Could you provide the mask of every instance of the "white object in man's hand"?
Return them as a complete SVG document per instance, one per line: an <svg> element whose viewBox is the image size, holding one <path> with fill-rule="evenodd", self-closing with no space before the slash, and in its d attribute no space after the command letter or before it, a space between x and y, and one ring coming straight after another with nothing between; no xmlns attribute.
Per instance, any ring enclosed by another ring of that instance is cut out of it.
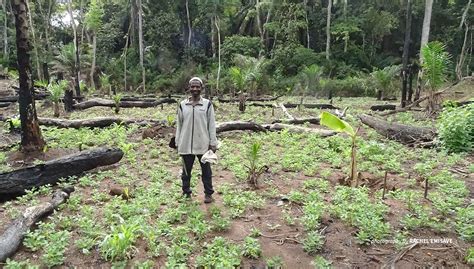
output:
<svg viewBox="0 0 474 269"><path fill-rule="evenodd" d="M218 158L216 154L211 150L209 150L202 156L201 161L202 163L206 163L208 162L213 164L217 164Z"/></svg>

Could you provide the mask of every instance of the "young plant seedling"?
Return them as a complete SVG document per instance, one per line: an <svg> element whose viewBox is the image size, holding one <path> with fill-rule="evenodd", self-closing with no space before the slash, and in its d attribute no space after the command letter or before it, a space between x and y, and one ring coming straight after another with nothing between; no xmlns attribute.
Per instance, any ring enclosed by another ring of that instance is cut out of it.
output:
<svg viewBox="0 0 474 269"><path fill-rule="evenodd" d="M54 106L54 117L59 117L60 113L60 109L59 104L64 93L68 86L68 81L64 80L59 81L58 83L54 82L50 83L47 87L47 89L50 95L49 94L49 99L53 102Z"/></svg>
<svg viewBox="0 0 474 269"><path fill-rule="evenodd" d="M266 165L262 166L257 165L260 158L261 144L260 142L254 142L251 147L248 154L249 163L248 167L246 164L246 167L248 170L247 182L253 187L256 189L260 186L258 186L258 181L259 177L269 168Z"/></svg>
<svg viewBox="0 0 474 269"><path fill-rule="evenodd" d="M334 115L330 113L326 112L322 112L321 117L320 115L321 121L321 125L324 125L337 132L343 132L347 134L351 137L352 142L351 147L351 170L349 178L350 182L346 182L346 185L357 186L359 182L355 182L357 173L356 164L356 140L359 129L356 131L354 131L353 127L345 121L340 119Z"/></svg>
<svg viewBox="0 0 474 269"><path fill-rule="evenodd" d="M118 114L120 110L120 103L123 96L121 95L123 94L117 93L119 94L115 94L113 97L114 102L115 106L115 113Z"/></svg>

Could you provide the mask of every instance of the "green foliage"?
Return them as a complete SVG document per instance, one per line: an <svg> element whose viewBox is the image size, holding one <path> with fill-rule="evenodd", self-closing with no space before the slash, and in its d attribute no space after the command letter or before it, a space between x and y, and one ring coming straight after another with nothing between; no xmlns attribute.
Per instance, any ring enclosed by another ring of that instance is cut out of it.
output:
<svg viewBox="0 0 474 269"><path fill-rule="evenodd" d="M263 166L259 165L260 158L261 146L262 146L260 142L257 141L252 144L250 149L248 152L247 157L248 155L249 164L247 167L248 171L247 182L253 186L253 187L258 188L258 180L261 175L265 170L267 166Z"/></svg>
<svg viewBox="0 0 474 269"><path fill-rule="evenodd" d="M90 29L94 31L98 31L102 24L102 18L104 15L104 10L102 4L99 0L91 0L89 7L89 9L85 16L85 23L89 29Z"/></svg>
<svg viewBox="0 0 474 269"><path fill-rule="evenodd" d="M383 218L384 214L388 211L388 207L379 201L375 202L371 202L369 197L367 188L351 188L343 186L337 186L335 195L333 197L333 201L332 214L346 222L358 228L357 237L363 244L369 243L373 240L379 240L384 238L389 234L390 226Z"/></svg>
<svg viewBox="0 0 474 269"><path fill-rule="evenodd" d="M240 247L230 242L226 239L219 236L215 237L211 243L204 243L204 250L200 255L196 257L196 266L206 268L232 268L240 266L241 262L240 255L241 251Z"/></svg>
<svg viewBox="0 0 474 269"><path fill-rule="evenodd" d="M103 93L108 93L109 95L111 91L110 89L111 85L110 78L111 77L110 75L102 74L99 76L100 84L102 86L100 86Z"/></svg>
<svg viewBox="0 0 474 269"><path fill-rule="evenodd" d="M331 262L327 260L322 256L316 256L312 263L314 265L315 269L330 269L331 267Z"/></svg>
<svg viewBox="0 0 474 269"><path fill-rule="evenodd" d="M281 257L279 256L274 256L267 259L266 260L266 264L269 269L278 269L283 268L283 261Z"/></svg>
<svg viewBox="0 0 474 269"><path fill-rule="evenodd" d="M235 88L239 91L243 91L245 86L245 77L240 67L232 67L230 68L229 69L229 74L231 79L233 83Z"/></svg>
<svg viewBox="0 0 474 269"><path fill-rule="evenodd" d="M20 118L9 118L11 119L7 119L4 125L6 128L7 129L11 132L18 130L20 130L21 126L21 122Z"/></svg>
<svg viewBox="0 0 474 269"><path fill-rule="evenodd" d="M346 121L342 120L330 113L326 112L322 112L320 117L321 119L321 125L324 125L337 132L343 132L351 136L353 138L356 134L353 128Z"/></svg>
<svg viewBox="0 0 474 269"><path fill-rule="evenodd" d="M423 75L426 80L426 84L432 89L436 89L440 87L446 80L451 56L446 51L446 46L442 43L438 41L428 42L421 50L422 60Z"/></svg>
<svg viewBox="0 0 474 269"><path fill-rule="evenodd" d="M315 93L319 88L319 84L320 84L319 80L321 75L322 75L322 69L318 65L312 64L314 65L306 66L304 67L301 72L304 82L305 88L307 93Z"/></svg>
<svg viewBox="0 0 474 269"><path fill-rule="evenodd" d="M370 74L373 79L373 84L375 84L375 88L380 91L382 91L385 95L390 94L394 94L392 93L396 92L397 87L394 87L394 81L399 74L400 72L400 66L388 66L390 67L386 67L383 69L377 69Z"/></svg>
<svg viewBox="0 0 474 269"><path fill-rule="evenodd" d="M115 94L112 98L114 102L115 106L115 113L119 113L120 109L120 106L121 100L123 96L121 93L116 93L118 94Z"/></svg>
<svg viewBox="0 0 474 269"><path fill-rule="evenodd" d="M439 118L437 124L440 141L444 148L451 152L471 152L474 148L474 104L470 104L466 106L458 108L444 108Z"/></svg>
<svg viewBox="0 0 474 269"><path fill-rule="evenodd" d="M470 247L467 251L467 254L465 258L466 262L470 265L474 265L474 247Z"/></svg>
<svg viewBox="0 0 474 269"><path fill-rule="evenodd" d="M271 62L270 60L269 67L270 71L274 71L286 77L296 76L300 70L305 66L310 66L314 64L319 64L322 60L319 55L312 50L297 44L291 43L279 46L272 51Z"/></svg>
<svg viewBox="0 0 474 269"><path fill-rule="evenodd" d="M104 239L100 245L100 251L104 259L109 261L113 261L118 260L127 259L131 258L136 250L134 243L138 237L139 227L137 224L122 224L117 227L111 227L110 233L106 235Z"/></svg>
<svg viewBox="0 0 474 269"><path fill-rule="evenodd" d="M63 264L66 259L65 252L69 244L70 236L70 232L66 231L60 231L51 234L48 238L49 242L48 244L44 246L44 253L41 258L44 263L49 267L51 267Z"/></svg>
<svg viewBox="0 0 474 269"><path fill-rule="evenodd" d="M322 249L324 242L324 238L319 232L315 231L310 231L307 235L304 241L303 242L303 249L310 254L315 253Z"/></svg>
<svg viewBox="0 0 474 269"><path fill-rule="evenodd" d="M233 35L229 37L226 37L222 45L222 54L223 62L230 62L236 54L242 55L255 58L258 58L260 51L263 49L259 38L257 37L241 36L237 35Z"/></svg>
<svg viewBox="0 0 474 269"><path fill-rule="evenodd" d="M30 263L29 259L22 261L16 261L9 258L7 258L6 262L3 266L4 269L38 269L41 267L38 265L34 265Z"/></svg>
<svg viewBox="0 0 474 269"><path fill-rule="evenodd" d="M461 238L462 238L467 241L472 242L474 241L474 223L473 225L472 221L474 218L474 204L473 206L472 204L465 208L459 208L457 212L456 222L455 226L457 231Z"/></svg>
<svg viewBox="0 0 474 269"><path fill-rule="evenodd" d="M63 96L65 91L67 88L69 83L66 80L62 80L58 82L54 82L50 83L47 87L47 89L49 93L50 94L48 98L53 102L56 103L60 101Z"/></svg>
<svg viewBox="0 0 474 269"><path fill-rule="evenodd" d="M244 240L244 246L243 244L242 254L243 256L255 259L259 258L261 256L262 252L259 241L257 239L250 237L246 237Z"/></svg>

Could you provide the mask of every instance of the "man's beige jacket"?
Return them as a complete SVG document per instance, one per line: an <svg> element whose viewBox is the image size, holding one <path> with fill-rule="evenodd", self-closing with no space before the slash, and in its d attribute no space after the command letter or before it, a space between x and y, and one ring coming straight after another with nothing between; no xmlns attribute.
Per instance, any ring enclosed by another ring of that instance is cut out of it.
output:
<svg viewBox="0 0 474 269"><path fill-rule="evenodd" d="M177 118L176 138L176 143L178 151L178 154L183 155L191 154L198 155L202 155L208 151L210 145L213 146L217 146L216 128L215 119L215 114L213 106L210 100L201 97L197 105L193 106L191 101L188 99L181 101L178 107Z"/></svg>

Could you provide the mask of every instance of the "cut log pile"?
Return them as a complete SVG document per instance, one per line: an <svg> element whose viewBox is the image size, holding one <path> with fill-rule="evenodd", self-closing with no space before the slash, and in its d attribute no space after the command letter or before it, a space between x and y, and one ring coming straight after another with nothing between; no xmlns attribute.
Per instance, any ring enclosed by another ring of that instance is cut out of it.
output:
<svg viewBox="0 0 474 269"><path fill-rule="evenodd" d="M79 175L86 171L99 167L116 163L122 159L124 153L119 148L100 148L84 151L40 164L23 168L13 171L0 174L0 197L13 196L24 194L25 190L49 184L55 184L62 178Z"/></svg>

